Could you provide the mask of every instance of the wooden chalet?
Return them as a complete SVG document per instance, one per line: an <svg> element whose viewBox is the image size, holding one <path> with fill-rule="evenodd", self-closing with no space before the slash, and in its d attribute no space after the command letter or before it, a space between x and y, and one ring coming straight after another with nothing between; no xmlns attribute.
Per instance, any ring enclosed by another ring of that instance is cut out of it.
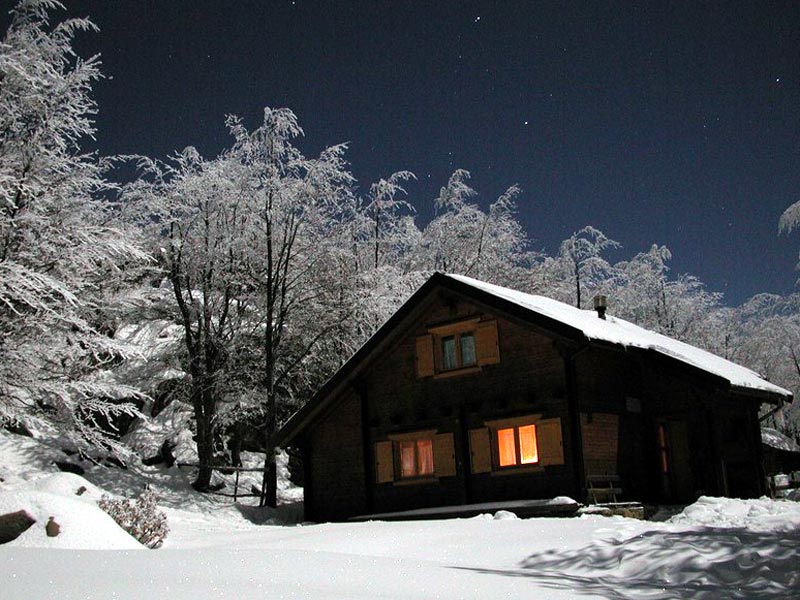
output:
<svg viewBox="0 0 800 600"><path fill-rule="evenodd" d="M306 518L319 521L340 520L359 515L445 506L569 496L581 501L597 497L597 488L606 488L617 501L690 502L701 494L752 497L765 493L758 411L761 404L791 401L791 393L762 379L758 374L704 351L615 318L464 277L435 273L276 435L277 445L297 447L303 456Z"/></svg>

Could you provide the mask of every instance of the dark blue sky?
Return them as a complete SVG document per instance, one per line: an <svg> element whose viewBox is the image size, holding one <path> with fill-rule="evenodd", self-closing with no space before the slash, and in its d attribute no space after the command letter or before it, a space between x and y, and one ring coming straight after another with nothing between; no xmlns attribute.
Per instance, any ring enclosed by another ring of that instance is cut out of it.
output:
<svg viewBox="0 0 800 600"><path fill-rule="evenodd" d="M627 258L657 242L672 248L674 271L694 273L733 305L761 291L784 293L794 290L800 234L777 236L777 221L784 208L800 197L800 2L647 2L561 4L556 2L319 2L89 0L68 2L70 14L90 15L102 32L81 37L81 52L101 52L107 78L95 90L100 105L98 147L104 153L142 153L162 157L191 143L212 157L228 143L224 114L239 113L251 128L259 124L263 106L289 106L298 116L307 135L301 145L307 153L348 140L353 171L363 186L398 169L410 169L420 178L407 187L423 222L431 215L431 201L455 167L468 169L484 206L514 182L523 187L519 213L535 246L554 253L560 240L589 223L624 245L617 258Z"/></svg>

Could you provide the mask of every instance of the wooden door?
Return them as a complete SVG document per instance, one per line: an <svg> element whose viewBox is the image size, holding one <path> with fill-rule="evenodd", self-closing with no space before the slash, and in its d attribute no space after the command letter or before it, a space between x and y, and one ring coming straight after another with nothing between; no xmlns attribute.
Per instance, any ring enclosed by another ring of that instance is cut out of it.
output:
<svg viewBox="0 0 800 600"><path fill-rule="evenodd" d="M691 460L688 425L685 421L675 420L667 420L657 423L656 439L658 450L659 462L658 467L660 471L662 500L669 502L688 502L693 500L694 484L691 466Z"/></svg>

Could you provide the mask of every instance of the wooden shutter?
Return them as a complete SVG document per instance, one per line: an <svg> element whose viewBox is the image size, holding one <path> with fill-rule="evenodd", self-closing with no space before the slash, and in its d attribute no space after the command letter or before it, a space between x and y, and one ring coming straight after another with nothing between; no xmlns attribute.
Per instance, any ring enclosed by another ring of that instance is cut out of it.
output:
<svg viewBox="0 0 800 600"><path fill-rule="evenodd" d="M416 337L416 351L417 375L419 378L433 376L435 371L434 370L433 336L429 334Z"/></svg>
<svg viewBox="0 0 800 600"><path fill-rule="evenodd" d="M456 476L456 470L454 442L452 433L444 433L434 436L434 463L435 475L439 477Z"/></svg>
<svg viewBox="0 0 800 600"><path fill-rule="evenodd" d="M541 466L554 465L564 465L564 457L561 424L560 418L540 420L536 425L536 429L539 458L539 463Z"/></svg>
<svg viewBox="0 0 800 600"><path fill-rule="evenodd" d="M376 477L377 483L384 483L394 481L394 469L393 446L393 442L389 441L384 441L375 443Z"/></svg>
<svg viewBox="0 0 800 600"><path fill-rule="evenodd" d="M497 321L478 322L475 332L477 361L479 365L486 365L499 363L500 359L497 328Z"/></svg>
<svg viewBox="0 0 800 600"><path fill-rule="evenodd" d="M490 436L488 428L472 429L469 433L471 460L471 465L472 473L484 473L491 472L492 463L491 458Z"/></svg>

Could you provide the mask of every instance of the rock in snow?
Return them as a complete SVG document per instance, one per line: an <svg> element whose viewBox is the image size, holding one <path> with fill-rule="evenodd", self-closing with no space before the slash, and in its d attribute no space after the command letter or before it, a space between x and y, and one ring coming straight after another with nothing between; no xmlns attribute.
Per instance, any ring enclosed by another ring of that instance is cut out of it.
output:
<svg viewBox="0 0 800 600"><path fill-rule="evenodd" d="M0 544L4 544L12 541L19 537L22 533L31 527L37 521L23 509L18 511L0 515Z"/></svg>

